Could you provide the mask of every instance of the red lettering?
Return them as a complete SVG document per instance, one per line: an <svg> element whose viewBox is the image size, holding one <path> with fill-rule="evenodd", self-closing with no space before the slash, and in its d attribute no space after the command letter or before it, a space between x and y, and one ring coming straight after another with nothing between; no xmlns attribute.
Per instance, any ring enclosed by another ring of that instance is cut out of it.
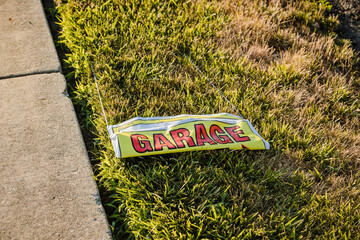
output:
<svg viewBox="0 0 360 240"><path fill-rule="evenodd" d="M153 151L152 147L151 146L150 141L147 140L149 139L147 136L139 134L133 134L132 136L131 134L131 139L133 147L137 152L142 153L149 151Z"/></svg>
<svg viewBox="0 0 360 240"><path fill-rule="evenodd" d="M179 128L181 129L178 129L170 131L170 133L172 137L178 148L183 148L185 147L184 142L185 141L188 145L190 147L196 146L190 134L189 130L188 130L184 128Z"/></svg>
<svg viewBox="0 0 360 240"><path fill-rule="evenodd" d="M163 150L163 147L167 147L169 149L175 149L176 147L162 134L153 134L154 142L155 151L158 151Z"/></svg>
<svg viewBox="0 0 360 240"><path fill-rule="evenodd" d="M229 136L223 133L225 133L220 127L216 125L212 125L210 128L210 134L213 139L217 142L221 144L233 143L233 141L228 137ZM218 134L220 133L221 135Z"/></svg>
<svg viewBox="0 0 360 240"><path fill-rule="evenodd" d="M250 141L250 138L246 136L242 137L239 137L240 134L244 134L242 130L239 130L237 129L241 128L239 126L235 126L233 127L225 127L225 129L236 142L239 142ZM234 131L237 130L239 131Z"/></svg>
<svg viewBox="0 0 360 240"><path fill-rule="evenodd" d="M208 144L212 145L216 144L207 134L205 127L203 124L196 124L195 127L195 131L196 135L197 145L200 146L204 145L204 143L210 143Z"/></svg>

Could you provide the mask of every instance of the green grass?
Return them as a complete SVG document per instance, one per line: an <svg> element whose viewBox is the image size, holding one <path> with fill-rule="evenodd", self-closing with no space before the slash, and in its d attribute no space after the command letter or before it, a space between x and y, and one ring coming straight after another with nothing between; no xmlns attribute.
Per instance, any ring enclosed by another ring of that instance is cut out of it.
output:
<svg viewBox="0 0 360 240"><path fill-rule="evenodd" d="M72 94L74 103L81 108L82 122L97 135L95 153L98 160L96 178L101 186L105 188L110 196L108 215L115 239L133 238L138 239L360 239L360 181L359 174L360 146L359 59L355 55L348 40L338 39L334 32L338 23L337 17L327 14L332 7L325 1L255 1L123 1L119 0L105 1L69 0L59 4L60 43L68 49L66 62L73 71L67 78L78 80ZM270 151L206 151L128 159L116 159L106 129L89 62L93 61L109 123L115 124L137 116L168 116L182 114L206 114L222 112L234 113L232 109L185 58L185 53L213 81L271 145Z"/></svg>

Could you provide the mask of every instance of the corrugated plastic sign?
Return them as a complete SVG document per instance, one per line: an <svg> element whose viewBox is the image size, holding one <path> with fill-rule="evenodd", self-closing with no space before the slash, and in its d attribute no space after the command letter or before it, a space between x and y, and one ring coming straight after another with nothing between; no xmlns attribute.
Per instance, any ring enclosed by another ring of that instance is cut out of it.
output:
<svg viewBox="0 0 360 240"><path fill-rule="evenodd" d="M169 117L150 117L146 118L140 117L133 118L120 124L108 126L108 129L115 153L118 158L122 158L173 153L198 150L203 150L222 149L226 148L231 149L265 150L270 148L269 143L264 140L257 132L248 120L235 115L224 113L209 115L181 115Z"/></svg>

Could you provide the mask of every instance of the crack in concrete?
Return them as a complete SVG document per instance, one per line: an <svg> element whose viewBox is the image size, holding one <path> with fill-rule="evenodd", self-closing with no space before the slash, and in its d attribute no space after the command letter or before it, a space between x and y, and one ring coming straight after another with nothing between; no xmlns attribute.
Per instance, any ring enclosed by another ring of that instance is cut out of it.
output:
<svg viewBox="0 0 360 240"><path fill-rule="evenodd" d="M39 71L33 72L22 74L13 74L4 76L0 76L0 80L2 80L14 78L30 76L35 75L46 74L57 73L61 73L63 72L59 69L55 70Z"/></svg>

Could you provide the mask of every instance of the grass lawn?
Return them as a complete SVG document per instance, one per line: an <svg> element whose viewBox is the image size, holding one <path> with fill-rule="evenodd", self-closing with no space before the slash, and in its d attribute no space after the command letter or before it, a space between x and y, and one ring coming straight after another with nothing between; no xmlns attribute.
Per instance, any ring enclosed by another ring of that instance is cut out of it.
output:
<svg viewBox="0 0 360 240"><path fill-rule="evenodd" d="M331 5L325 1L301 0L297 1L271 0L224 1L124 0L66 0L59 4L60 43L68 50L66 61L72 70L67 79L76 79L76 86L72 92L73 100L81 109L82 122L95 133L96 177L109 196L108 215L115 239L355 239L360 239L360 101L359 59L352 50L350 41L339 39L335 32L339 21L329 13ZM270 151L205 151L127 159L116 159L106 128L90 67L89 61L93 61L109 124L116 124L134 117L167 116L182 114L208 114L234 111L194 68L184 56L188 55L255 127L271 146Z"/></svg>

